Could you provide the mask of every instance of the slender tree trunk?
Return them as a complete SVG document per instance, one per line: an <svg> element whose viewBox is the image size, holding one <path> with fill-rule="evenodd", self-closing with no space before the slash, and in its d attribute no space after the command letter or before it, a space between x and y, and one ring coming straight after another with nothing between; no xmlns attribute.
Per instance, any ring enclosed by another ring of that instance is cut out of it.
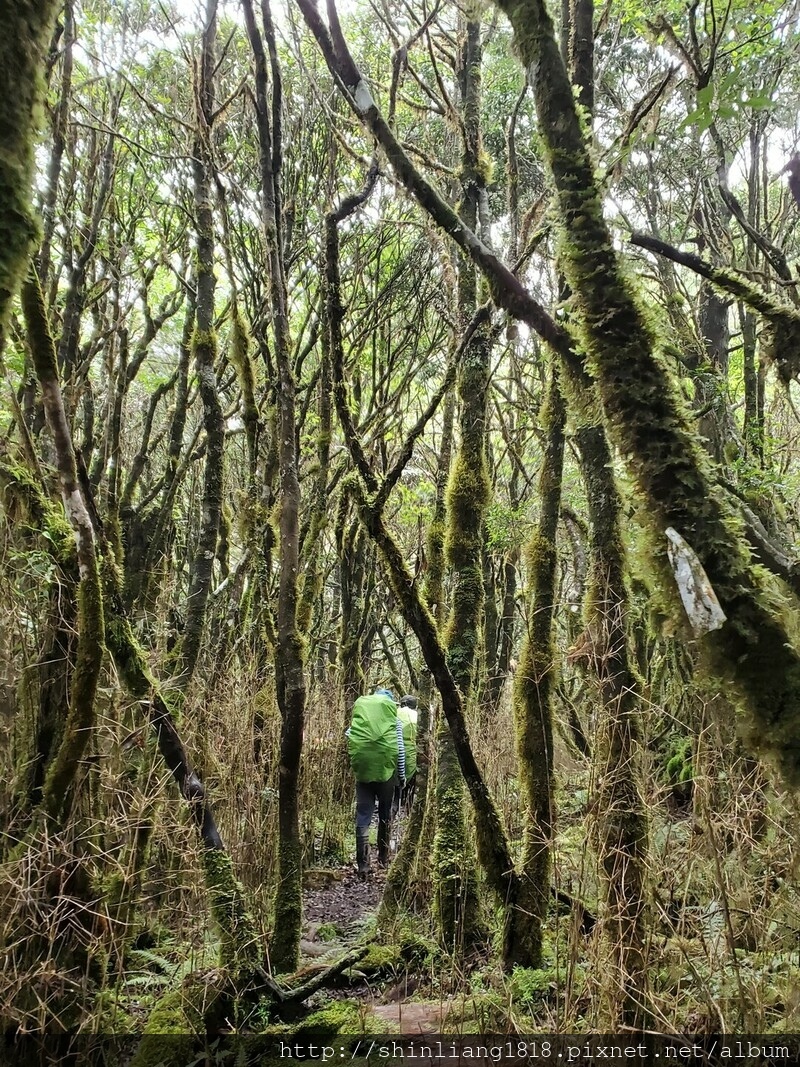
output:
<svg viewBox="0 0 800 1067"><path fill-rule="evenodd" d="M177 656L177 682L183 692L187 689L199 656L215 560L222 507L223 485L224 428L215 370L217 347L215 328L215 239L214 234L212 132L214 97L215 48L217 25L217 0L207 0L204 25L196 121L197 127L193 156L197 237L197 295L194 334L192 344L203 410L206 444L200 533L193 561L183 636Z"/></svg>
<svg viewBox="0 0 800 1067"><path fill-rule="evenodd" d="M640 1028L647 1022L647 970L644 946L648 835L647 820L640 785L640 711L636 681L630 665L626 619L625 561L620 528L621 502L611 468L612 460L602 425L580 427L576 434L581 470L586 489L591 528L590 541L590 572L585 611L587 637L581 656L596 677L600 696L599 730L595 744L596 780L593 833L604 876L606 903L605 935L613 965L607 990L612 1026Z"/></svg>
<svg viewBox="0 0 800 1067"><path fill-rule="evenodd" d="M75 36L74 5L72 0L66 0L63 11L62 64L58 103L53 113L52 144L47 175L47 185L42 204L43 232L37 263L37 269L44 293L48 293L49 287L51 248L56 222L56 210L71 98L73 55Z"/></svg>
<svg viewBox="0 0 800 1067"><path fill-rule="evenodd" d="M269 53L269 68L272 79L271 109L268 87L267 56L255 19L251 0L244 0L245 21L255 64L255 105L260 147L263 222L269 258L271 296L277 377L277 420L280 499L279 514L280 567L277 610L276 673L277 700L282 717L279 786L279 883L276 897L274 933L270 960L277 971L291 971L297 966L302 919L301 872L302 848L299 819L299 778L306 696L304 642L298 626L298 584L300 560L299 514L300 504L295 407L295 385L291 355L281 219L280 168L282 164L281 99L282 88L270 8L267 0L260 2L264 34Z"/></svg>
<svg viewBox="0 0 800 1067"><path fill-rule="evenodd" d="M547 436L539 479L540 518L526 552L531 592L528 600L527 623L518 667L514 680L513 704L520 775L525 794L524 850L516 906L510 917L505 948L505 963L540 968L542 960L542 927L546 917L550 893L550 876L554 813L553 722L552 699L557 668L553 629L557 576L556 536L560 512L566 409L557 374L554 370L540 420Z"/></svg>

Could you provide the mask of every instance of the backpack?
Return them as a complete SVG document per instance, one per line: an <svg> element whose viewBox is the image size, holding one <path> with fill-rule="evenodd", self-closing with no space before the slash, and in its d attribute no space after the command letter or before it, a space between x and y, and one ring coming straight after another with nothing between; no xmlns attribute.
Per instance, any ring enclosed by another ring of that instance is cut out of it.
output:
<svg viewBox="0 0 800 1067"><path fill-rule="evenodd" d="M390 698L377 694L357 698L353 707L352 720L348 737L348 745L351 767L358 782L386 782L396 773L398 761L397 722L397 705Z"/></svg>
<svg viewBox="0 0 800 1067"><path fill-rule="evenodd" d="M397 715L402 724L405 752L406 780L411 779L417 768L417 762L416 743L418 710L400 706Z"/></svg>

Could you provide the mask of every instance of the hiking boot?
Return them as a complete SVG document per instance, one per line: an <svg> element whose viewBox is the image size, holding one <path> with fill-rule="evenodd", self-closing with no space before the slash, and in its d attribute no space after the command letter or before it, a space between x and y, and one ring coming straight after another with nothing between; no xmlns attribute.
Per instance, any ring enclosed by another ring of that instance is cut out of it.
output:
<svg viewBox="0 0 800 1067"><path fill-rule="evenodd" d="M359 880L364 881L368 879L370 872L369 841L369 827L360 828L356 827L356 853L358 873Z"/></svg>
<svg viewBox="0 0 800 1067"><path fill-rule="evenodd" d="M380 866L385 868L389 866L391 862L390 845L391 824L388 822L379 822L378 827L378 861Z"/></svg>

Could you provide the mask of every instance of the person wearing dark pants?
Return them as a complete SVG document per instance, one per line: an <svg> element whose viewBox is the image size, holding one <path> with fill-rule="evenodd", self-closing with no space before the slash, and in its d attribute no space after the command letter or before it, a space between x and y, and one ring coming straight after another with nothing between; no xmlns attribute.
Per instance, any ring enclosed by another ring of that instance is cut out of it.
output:
<svg viewBox="0 0 800 1067"><path fill-rule="evenodd" d="M353 708L350 727L346 732L351 765L356 781L356 854L359 879L366 880L369 875L369 832L376 800L379 808L378 841L378 853L380 866L388 866L390 861L390 842L393 799L396 787L405 785L405 750L402 725L393 693L384 689L377 689L373 695L357 698Z"/></svg>
<svg viewBox="0 0 800 1067"><path fill-rule="evenodd" d="M392 816L392 803L398 778L393 777L387 781L368 783L356 782L356 832L357 862L359 874L366 876L369 872L369 834L374 812L376 800L378 805L378 859L381 866L388 866L390 858L389 846Z"/></svg>

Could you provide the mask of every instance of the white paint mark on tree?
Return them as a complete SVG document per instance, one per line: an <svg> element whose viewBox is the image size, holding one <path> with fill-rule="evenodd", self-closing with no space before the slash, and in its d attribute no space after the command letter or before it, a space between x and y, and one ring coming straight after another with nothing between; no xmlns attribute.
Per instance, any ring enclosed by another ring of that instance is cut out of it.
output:
<svg viewBox="0 0 800 1067"><path fill-rule="evenodd" d="M354 102L358 111L362 116L367 114L368 111L375 106L370 90L363 79L358 82L355 88L353 95Z"/></svg>
<svg viewBox="0 0 800 1067"><path fill-rule="evenodd" d="M668 541L667 552L683 604L693 631L696 636L721 628L725 622L726 618L704 569L693 549L674 528L670 527L665 530Z"/></svg>

